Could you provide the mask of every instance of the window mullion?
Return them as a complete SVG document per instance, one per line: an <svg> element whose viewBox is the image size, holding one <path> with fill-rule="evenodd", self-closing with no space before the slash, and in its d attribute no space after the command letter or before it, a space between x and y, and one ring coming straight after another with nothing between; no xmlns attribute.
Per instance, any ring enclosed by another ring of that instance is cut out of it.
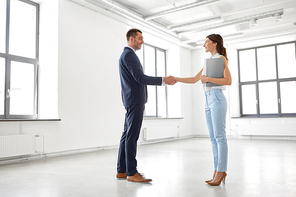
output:
<svg viewBox="0 0 296 197"><path fill-rule="evenodd" d="M257 102L256 100L257 110L257 115L259 118L260 114L260 104L259 100L260 102L259 98L260 100L259 95L259 83L258 78L259 80L258 73L258 64L257 51L257 47L255 50L255 55L256 71L256 98Z"/></svg>
<svg viewBox="0 0 296 197"><path fill-rule="evenodd" d="M9 38L10 22L10 0L7 0L7 4L6 15L6 31L5 46L5 51L6 55L9 54Z"/></svg>
<svg viewBox="0 0 296 197"><path fill-rule="evenodd" d="M238 63L238 72L239 88L239 95L240 111L240 116L244 115L243 114L243 109L242 105L243 107L242 98L242 88L240 72L240 58L239 51L237 51Z"/></svg>
<svg viewBox="0 0 296 197"><path fill-rule="evenodd" d="M5 90L4 97L4 117L5 119L9 118L9 114L10 98L9 94L10 90L10 63L12 61L8 59L9 49L9 39L10 21L10 0L7 0L6 7L6 28L5 47L5 87L4 92Z"/></svg>
<svg viewBox="0 0 296 197"><path fill-rule="evenodd" d="M165 94L166 108L166 117L168 117L168 99L167 86L165 86ZM165 60L164 58L165 64L165 76L167 76L167 64L166 57L166 53L164 50L164 52Z"/></svg>
<svg viewBox="0 0 296 197"><path fill-rule="evenodd" d="M143 67L144 72L145 70L145 44L143 44L143 58L142 62L143 60L143 66L142 64ZM144 110L144 116L146 116L146 110ZM147 91L148 91L148 90L147 89Z"/></svg>
<svg viewBox="0 0 296 197"><path fill-rule="evenodd" d="M155 105L156 109L156 117L158 117L158 113L159 115L158 110L158 88L159 87L155 86L156 96L156 107ZM156 47L154 47L155 57L155 76L157 76L157 51Z"/></svg>
<svg viewBox="0 0 296 197"><path fill-rule="evenodd" d="M278 104L278 112L279 116L282 116L281 103L280 89L279 74L278 63L278 59L277 46L275 46L275 55L276 71L276 76L277 86Z"/></svg>
<svg viewBox="0 0 296 197"><path fill-rule="evenodd" d="M10 89L11 91L10 84L10 73L11 69L10 64L11 66L11 60L8 58L6 58L5 69L5 95L4 106L5 104L4 109L4 116L6 119L9 118L10 106Z"/></svg>

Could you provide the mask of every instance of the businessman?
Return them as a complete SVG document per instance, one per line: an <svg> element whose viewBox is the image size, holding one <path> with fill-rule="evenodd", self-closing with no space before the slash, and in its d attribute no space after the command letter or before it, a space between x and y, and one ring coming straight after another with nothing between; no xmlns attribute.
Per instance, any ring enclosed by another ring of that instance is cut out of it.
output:
<svg viewBox="0 0 296 197"><path fill-rule="evenodd" d="M119 179L125 178L129 181L136 182L149 182L153 180L145 178L142 174L138 173L137 168L136 151L137 153L137 140L138 140L142 123L145 104L147 101L147 85L160 85L164 84L172 85L176 83L174 76L162 77L154 77L148 76L143 73L143 68L135 52L140 49L144 42L142 32L137 29L130 29L126 35L128 46L124 48L124 50L119 60L119 71L121 83L122 99L126 110L124 128L120 142L117 166L117 173L116 177Z"/></svg>

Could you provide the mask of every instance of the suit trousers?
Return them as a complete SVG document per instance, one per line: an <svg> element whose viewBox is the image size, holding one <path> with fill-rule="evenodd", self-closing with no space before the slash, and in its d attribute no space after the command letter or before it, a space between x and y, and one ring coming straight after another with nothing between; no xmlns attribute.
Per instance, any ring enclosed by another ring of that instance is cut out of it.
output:
<svg viewBox="0 0 296 197"><path fill-rule="evenodd" d="M205 92L205 109L206 119L208 127L210 138L212 145L212 149L214 160L214 169L219 172L223 172L227 171L227 166L228 148L226 136L225 127L227 107L227 102L225 97L221 89L213 89Z"/></svg>
<svg viewBox="0 0 296 197"><path fill-rule="evenodd" d="M125 106L126 111L125 118L124 130L120 141L118 157L117 168L117 172L120 173L127 173L127 176L133 176L136 172L137 174L137 162L136 158L137 148L137 141L139 137L140 131L142 125L144 109L145 109L145 105L143 104L137 104L139 105L134 105L126 107Z"/></svg>

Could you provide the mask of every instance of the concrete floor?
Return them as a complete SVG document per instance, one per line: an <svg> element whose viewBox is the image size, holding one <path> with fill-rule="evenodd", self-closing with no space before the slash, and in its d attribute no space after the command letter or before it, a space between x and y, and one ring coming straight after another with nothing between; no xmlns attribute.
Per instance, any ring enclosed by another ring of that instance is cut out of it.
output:
<svg viewBox="0 0 296 197"><path fill-rule="evenodd" d="M115 179L116 171L117 150L102 151L52 158L45 158L38 160L0 166L0 197L147 197L240 197L296 197L296 141L253 140L228 139L229 153L228 174L225 185L215 186L209 186L203 182L212 177L213 169L211 146L208 138L194 138L188 139L138 146L138 171L153 179L152 183L135 183Z"/></svg>

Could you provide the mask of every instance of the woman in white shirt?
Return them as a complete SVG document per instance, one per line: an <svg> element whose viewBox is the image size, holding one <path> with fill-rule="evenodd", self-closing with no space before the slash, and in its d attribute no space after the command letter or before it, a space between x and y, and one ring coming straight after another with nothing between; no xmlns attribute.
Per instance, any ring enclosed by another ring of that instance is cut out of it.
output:
<svg viewBox="0 0 296 197"><path fill-rule="evenodd" d="M207 36L204 44L205 52L211 52L211 58L223 58L224 62L224 78L214 78L208 77L203 74L203 69L193 77L183 78L176 78L177 82L188 83L197 83L200 79L202 83L210 82L213 83L218 84L221 86L204 87L205 95L205 111L208 128L211 141L214 160L214 174L212 179L205 182L211 185L216 186L221 184L222 180L225 185L225 177L226 179L228 149L225 129L225 125L227 108L227 103L224 94L222 90L225 90L226 85L231 85L232 81L231 75L228 66L228 60L226 50L223 45L223 38L218 34L212 34Z"/></svg>

